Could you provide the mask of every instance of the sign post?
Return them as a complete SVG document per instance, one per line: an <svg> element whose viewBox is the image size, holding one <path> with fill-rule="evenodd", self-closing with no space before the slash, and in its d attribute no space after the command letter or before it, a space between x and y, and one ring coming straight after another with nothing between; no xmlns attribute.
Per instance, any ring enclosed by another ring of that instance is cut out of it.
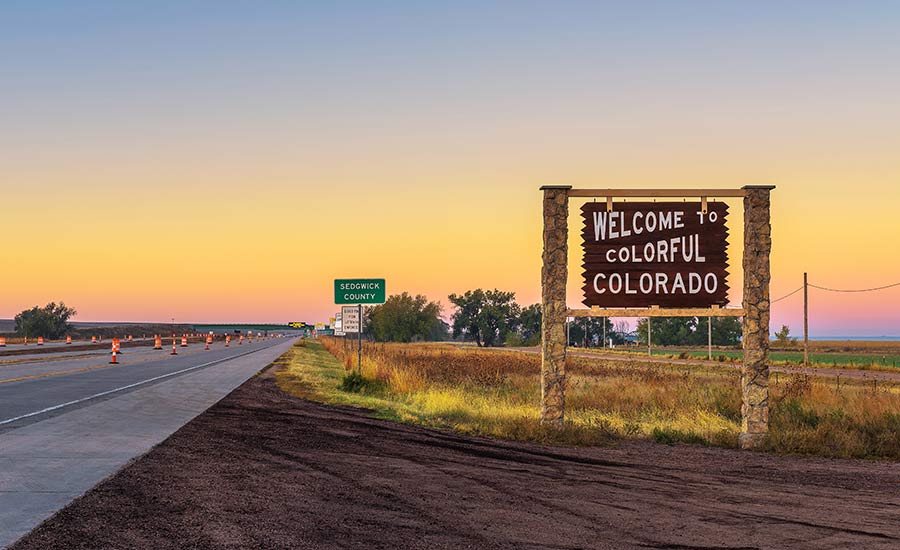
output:
<svg viewBox="0 0 900 550"><path fill-rule="evenodd" d="M711 316L743 317L742 420L740 444L743 448L759 448L768 432L769 262L771 239L769 196L774 186L746 186L740 189L574 189L567 185L543 186L542 343L541 383L542 393L541 422L562 426L565 400L566 321L568 317L646 317L648 321L647 345L650 349L650 317L708 317L708 337L711 337ZM569 198L606 198L582 206L584 249L584 303L589 309L568 309L566 304L568 216L568 199ZM741 197L744 205L743 298L742 308L728 308L727 204L707 200L721 197ZM697 198L700 202L613 202L617 199L634 198Z"/></svg>
<svg viewBox="0 0 900 550"><path fill-rule="evenodd" d="M357 351L358 359L358 372L361 372L361 341L363 326L363 317L362 308L363 304L383 304L386 300L385 279L334 279L335 304L355 304L357 307L342 307L342 330L346 333L356 332L358 343Z"/></svg>

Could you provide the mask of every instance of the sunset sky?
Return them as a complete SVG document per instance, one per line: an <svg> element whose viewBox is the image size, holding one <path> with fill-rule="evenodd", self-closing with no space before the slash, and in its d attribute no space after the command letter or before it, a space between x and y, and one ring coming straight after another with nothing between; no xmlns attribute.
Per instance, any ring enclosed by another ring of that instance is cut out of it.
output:
<svg viewBox="0 0 900 550"><path fill-rule="evenodd" d="M565 184L581 187L736 187L773 183L773 298L800 287L804 270L815 284L840 288L870 287L900 282L900 3L889 2L55 2L0 3L0 229L4 238L0 318L10 318L24 308L60 299L80 310L76 321L317 321L332 315L334 277L385 277L389 292L423 293L448 305L447 294L481 286L514 290L522 304L540 301L541 184ZM878 292L847 295L810 290L812 335L900 335L900 287ZM579 201L571 201L569 304L580 304ZM773 306L772 326L802 331L802 296L798 294ZM740 247L732 246L732 302L740 302ZM731 201L731 242L740 244L741 201Z"/></svg>

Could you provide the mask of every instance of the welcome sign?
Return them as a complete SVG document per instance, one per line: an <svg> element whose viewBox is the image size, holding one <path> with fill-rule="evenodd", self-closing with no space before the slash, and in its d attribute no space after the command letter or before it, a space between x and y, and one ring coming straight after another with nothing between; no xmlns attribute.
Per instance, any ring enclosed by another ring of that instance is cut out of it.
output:
<svg viewBox="0 0 900 550"><path fill-rule="evenodd" d="M584 262L584 304L588 306L611 307L641 307L654 306L678 308L720 306L727 305L727 219L728 206L722 202L708 203L705 213L701 202L627 202L613 203L611 212L605 203L592 202L582 206Z"/></svg>

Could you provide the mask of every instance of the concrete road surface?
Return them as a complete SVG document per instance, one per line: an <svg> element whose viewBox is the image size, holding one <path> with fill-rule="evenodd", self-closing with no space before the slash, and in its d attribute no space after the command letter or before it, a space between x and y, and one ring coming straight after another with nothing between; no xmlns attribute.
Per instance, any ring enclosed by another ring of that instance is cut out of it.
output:
<svg viewBox="0 0 900 550"><path fill-rule="evenodd" d="M118 365L108 365L108 355L55 354L44 360L11 361L0 364L0 548L10 544L77 497L136 457L146 452L281 355L295 342L296 338L283 338L227 347L219 341L207 352L201 343L178 349L178 356L170 356L171 347L157 352L148 348L129 348L120 356Z"/></svg>

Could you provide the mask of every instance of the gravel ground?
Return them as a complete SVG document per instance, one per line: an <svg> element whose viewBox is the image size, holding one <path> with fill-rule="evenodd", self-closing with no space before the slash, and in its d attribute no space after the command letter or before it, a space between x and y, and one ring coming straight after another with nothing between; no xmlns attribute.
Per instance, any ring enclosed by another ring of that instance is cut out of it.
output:
<svg viewBox="0 0 900 550"><path fill-rule="evenodd" d="M561 448L475 438L369 418L363 410L319 405L279 392L269 371L245 384L148 453L77 500L12 547L17 550L56 548L267 548L611 548L793 548L900 548L900 467L897 463L784 457L725 449L659 445L644 441L628 442L613 448Z"/></svg>

